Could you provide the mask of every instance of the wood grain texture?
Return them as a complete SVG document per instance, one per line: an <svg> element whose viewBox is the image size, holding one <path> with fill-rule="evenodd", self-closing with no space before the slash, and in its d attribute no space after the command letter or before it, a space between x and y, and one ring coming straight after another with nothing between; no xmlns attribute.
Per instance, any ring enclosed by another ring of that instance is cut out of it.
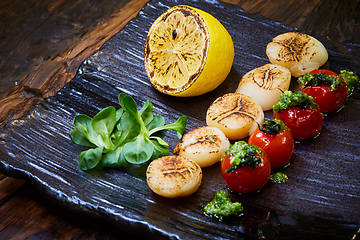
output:
<svg viewBox="0 0 360 240"><path fill-rule="evenodd" d="M13 13L15 17L3 18L1 23L3 27L2 36L5 38L1 40L2 48L0 66L2 70L0 101L0 127L4 124L6 120L17 118L29 110L33 105L54 94L73 78L81 62L100 47L105 42L116 33L131 19L135 16L147 0L123 1L116 1L116 4L108 1L98 1L92 5L84 1L62 1L31 1L21 4L16 1L1 1L1 15L9 15ZM35 19L36 13L40 14L40 20L32 23L30 19Z"/></svg>
<svg viewBox="0 0 360 240"><path fill-rule="evenodd" d="M134 18L127 26L84 62L75 78L53 97L35 107L30 114L7 124L2 132L0 152L3 157L2 168L4 172L16 174L29 179L42 188L42 190L68 207L81 210L100 217L114 220L122 230L133 229L137 232L145 231L150 235L179 238L195 238L242 237L246 234L255 237L271 237L290 236L295 233L300 237L321 237L346 238L354 232L358 218L354 211L358 205L358 174L351 184L343 176L351 176L352 169L358 162L357 142L348 142L332 152L336 143L354 139L359 129L352 129L353 123L357 121L357 116L350 114L350 110L355 111L359 110L358 97L347 103L353 108L346 108L340 113L328 119L321 136L315 141L297 145L296 156L291 165L286 171L291 177L285 185L269 184L261 193L240 197L246 209L245 217L239 222L228 224L209 219L201 211L201 203L209 200L215 191L224 187L217 166L204 170L204 184L194 196L186 200L180 199L174 201L161 198L152 194L141 177L124 171L110 170L105 171L99 176L91 176L79 170L76 164L76 158L82 149L72 143L68 134L72 126L71 121L76 113L86 113L92 116L99 110L108 105L117 106L116 98L120 91L131 94L139 104L149 98L154 104L156 114L163 115L170 123L180 115L189 115L188 129L204 124L204 118L207 106L217 97L236 88L239 77L249 70L267 62L263 47L272 37L280 32L292 30L292 28L257 16L249 15L237 8L212 2L203 3L180 1L175 2L163 1L152 3L146 6L138 17ZM170 5L179 3L192 4L213 13L225 26L234 38L236 56L233 69L226 82L213 92L200 97L188 99L180 99L162 95L154 90L149 83L143 67L143 47L146 31L158 15ZM360 65L357 61L334 50L329 47L331 69L338 70L344 66L358 70ZM178 140L172 131L165 136L172 149ZM338 162L327 160L339 158L344 155L344 167L336 168ZM323 167L325 171L319 171L319 167ZM329 170L333 176L329 180ZM232 21L240 23L233 26ZM322 39L327 47L328 42Z"/></svg>
<svg viewBox="0 0 360 240"><path fill-rule="evenodd" d="M244 0L223 0L225 2L237 5L241 7L248 12L259 14L278 21L293 27L297 30L304 32L311 35L326 37L336 45L337 49L353 56L360 57L360 1L355 0L345 1L331 0L327 1L315 0L299 0L295 1L279 0L272 1L264 0L256 0L252 1Z"/></svg>
<svg viewBox="0 0 360 240"><path fill-rule="evenodd" d="M16 179L8 177L0 180L0 239L14 240L23 239L46 240L44 239L60 240L75 239L79 240L96 239L105 239L112 240L119 239L119 235L124 239L135 238L131 234L117 231L116 226L104 222L100 224L93 218L72 211L56 204L49 199L42 196L42 192L37 191L34 187L28 184L24 184L24 180Z"/></svg>
<svg viewBox="0 0 360 240"><path fill-rule="evenodd" d="M93 46L89 46L90 52L71 59L63 58L56 59L64 62L69 61L67 66L53 60L59 55L66 56L65 52L77 47L89 42L84 38L79 39L80 32L96 31L96 26L106 26L107 13L119 11L127 1L113 1L107 5L99 5L78 1L59 0L55 1L18 1L2 0L0 5L0 99L7 95L7 100L0 102L0 115L12 115L12 118L18 118L25 113L35 104L43 100L43 95L52 85L44 82L32 85L36 76L33 72L40 72L40 76L50 80L58 77L64 83L71 79L76 70L72 62L76 65L97 49ZM33 186L27 185L21 189L23 180L0 176L0 239L105 239L116 239L125 233L112 233L112 228L106 228L106 224L94 220L96 224L91 225L91 220L79 225L86 217L75 218L80 214L61 209L57 211L53 209L60 206L49 206L49 202L42 197L33 195L34 190ZM360 52L359 47L359 1L347 1L348 4L340 4L340 1L323 1L319 0L301 1L291 1L275 0L271 1L257 0L225 0L241 7L250 12L258 13L270 18L283 22L302 31L329 38L338 49L351 55L358 56ZM78 18L88 9L96 9L98 13L93 18L94 22L84 21L84 18ZM8 95L19 89L26 75L31 77L27 88L12 96ZM127 11L136 13L142 6L132 5ZM97 31L96 41L101 41L106 32ZM14 112L5 112L6 109L14 109L15 106L20 111ZM50 67L47 71L39 71L40 67ZM74 72L63 73L66 67ZM75 6L72 13L67 10ZM70 234L63 234L65 229ZM53 65L45 63L53 61ZM11 118L3 118L4 122ZM264 228L268 233L272 230ZM82 19L75 24L76 19ZM27 29L30 25L34 29ZM71 28L78 31L71 32ZM53 37L55 41L48 41ZM21 34L28 31L27 35ZM56 87L61 89L61 84ZM57 73L56 68L61 69ZM39 196L42 192L36 192Z"/></svg>

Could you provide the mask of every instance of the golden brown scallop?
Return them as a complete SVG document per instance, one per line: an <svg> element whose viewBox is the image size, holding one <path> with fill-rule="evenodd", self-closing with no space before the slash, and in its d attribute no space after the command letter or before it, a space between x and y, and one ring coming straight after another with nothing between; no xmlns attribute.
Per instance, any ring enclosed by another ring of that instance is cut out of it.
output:
<svg viewBox="0 0 360 240"><path fill-rule="evenodd" d="M175 148L174 153L179 155L184 156L197 162L200 167L206 167L210 166L219 161L229 147L230 143L223 132L217 128L208 126L204 126L192 130L185 134L179 142Z"/></svg>
<svg viewBox="0 0 360 240"><path fill-rule="evenodd" d="M208 109L206 119L207 125L216 127L220 129L225 134L228 139L232 140L236 140L244 138L251 134L257 127L257 123L261 124L264 119L264 114L261 106L257 103L250 97L246 95L238 93L228 93L223 96L216 99Z"/></svg>
<svg viewBox="0 0 360 240"><path fill-rule="evenodd" d="M272 42L268 43L266 49L266 53L271 63L280 65L289 69L293 77L298 77L315 69L317 69L324 64L325 64L328 58L328 54L326 49L323 44L316 39L306 34L295 32L290 32L281 34L272 39Z"/></svg>
<svg viewBox="0 0 360 240"><path fill-rule="evenodd" d="M238 86L236 92L241 93L247 95L251 97L258 103L259 103L264 111L272 109L273 104L280 98L281 93L289 89L291 79L291 75L290 71L286 68L279 65L273 64L268 64L252 70L246 73L241 79Z"/></svg>
<svg viewBox="0 0 360 240"><path fill-rule="evenodd" d="M148 185L152 191L161 196L169 198L183 197L188 196L195 192L199 187L201 183L202 177L202 171L200 167L196 162L189 159L185 157L173 155L174 156L166 156L153 160L149 165L146 172L146 176Z"/></svg>

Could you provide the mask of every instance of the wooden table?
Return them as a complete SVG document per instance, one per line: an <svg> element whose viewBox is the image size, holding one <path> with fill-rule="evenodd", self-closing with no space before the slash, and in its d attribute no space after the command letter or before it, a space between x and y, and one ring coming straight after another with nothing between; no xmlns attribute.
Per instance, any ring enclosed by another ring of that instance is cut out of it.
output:
<svg viewBox="0 0 360 240"><path fill-rule="evenodd" d="M73 78L81 62L98 49L107 40L116 33L130 20L135 16L148 0L112 1L101 0L90 3L84 0L45 0L41 1L29 0L1 0L0 5L0 127L10 120L25 114L33 105L54 94ZM116 231L116 227L90 218L84 218L81 214L72 212L43 197L41 192L23 180L9 177L0 174L0 239L115 239L127 237L132 237ZM323 1L319 0L300 0L296 1L276 0L223 0L228 3L238 5L249 12L260 14L294 27L299 30L312 35L325 36L341 51L346 53L355 58L360 58L360 2L356 0L349 1L345 4L336 0Z"/></svg>

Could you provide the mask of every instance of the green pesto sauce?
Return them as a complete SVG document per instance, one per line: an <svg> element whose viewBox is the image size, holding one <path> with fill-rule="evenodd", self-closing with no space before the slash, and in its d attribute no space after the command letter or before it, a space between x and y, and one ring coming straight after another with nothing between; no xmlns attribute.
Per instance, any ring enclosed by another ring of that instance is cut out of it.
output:
<svg viewBox="0 0 360 240"><path fill-rule="evenodd" d="M300 107L304 109L311 108L316 108L317 104L314 102L313 97L307 95L306 93L299 91L291 92L293 91L286 91L280 95L280 99L273 105L273 111L275 112L279 112L280 110L284 110L290 107L296 106Z"/></svg>
<svg viewBox="0 0 360 240"><path fill-rule="evenodd" d="M208 215L216 217L220 219L221 221L224 217L235 216L241 216L243 211L243 207L241 203L237 202L231 202L231 200L229 194L225 190L221 190L217 192L216 193L213 200L207 204L204 208L204 212Z"/></svg>
<svg viewBox="0 0 360 240"><path fill-rule="evenodd" d="M274 120L268 120L263 123L262 127L259 126L259 130L267 134L277 134L280 130L284 130L286 127L286 126L281 120L277 119L272 119Z"/></svg>
<svg viewBox="0 0 360 240"><path fill-rule="evenodd" d="M355 75L354 74L354 73L349 71L343 70L341 70L339 75L343 78L347 85L347 91L348 95L350 95L356 86L358 83L359 85L359 77Z"/></svg>
<svg viewBox="0 0 360 240"><path fill-rule="evenodd" d="M233 157L230 162L231 163L231 167L225 171L227 172L227 173L235 170L241 167L246 166L253 168L262 161L256 155L264 152L258 147L250 144L248 144L244 141L238 141L229 147L229 148L225 153L225 155L230 155Z"/></svg>
<svg viewBox="0 0 360 240"><path fill-rule="evenodd" d="M280 172L276 172L276 173L270 175L270 179L272 182L279 183L284 183L288 180L288 176L284 173Z"/></svg>
<svg viewBox="0 0 360 240"><path fill-rule="evenodd" d="M306 87L314 85L318 86L323 85L327 85L331 87L329 88L333 91L341 85L342 81L338 76L332 75L328 75L327 73L321 72L323 73L318 73L314 74L310 73L307 73L302 76L298 78L298 83L303 86Z"/></svg>

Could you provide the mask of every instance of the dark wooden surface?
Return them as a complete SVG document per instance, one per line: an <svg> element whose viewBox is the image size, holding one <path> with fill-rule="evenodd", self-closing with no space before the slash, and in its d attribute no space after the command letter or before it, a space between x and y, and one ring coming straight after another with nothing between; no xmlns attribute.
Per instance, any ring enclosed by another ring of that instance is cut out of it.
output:
<svg viewBox="0 0 360 240"><path fill-rule="evenodd" d="M10 119L15 118L27 112L33 105L54 94L67 82L71 80L81 62L100 47L107 40L124 26L141 8L148 1L89 1L81 0L71 1L67 0L43 1L28 0L24 1L4 0L0 2L0 126ZM116 228L105 223L100 223L93 219L85 218L78 214L59 207L44 197L33 187L21 180L0 175L0 239L117 239L126 235L116 232ZM307 33L320 36L325 36L340 50L356 58L360 56L360 18L358 14L360 10L360 2L355 0L342 5L340 1L303 0L295 1L276 0L271 1L259 0L225 0L232 4L237 4L249 12L263 15L271 19L277 20Z"/></svg>

